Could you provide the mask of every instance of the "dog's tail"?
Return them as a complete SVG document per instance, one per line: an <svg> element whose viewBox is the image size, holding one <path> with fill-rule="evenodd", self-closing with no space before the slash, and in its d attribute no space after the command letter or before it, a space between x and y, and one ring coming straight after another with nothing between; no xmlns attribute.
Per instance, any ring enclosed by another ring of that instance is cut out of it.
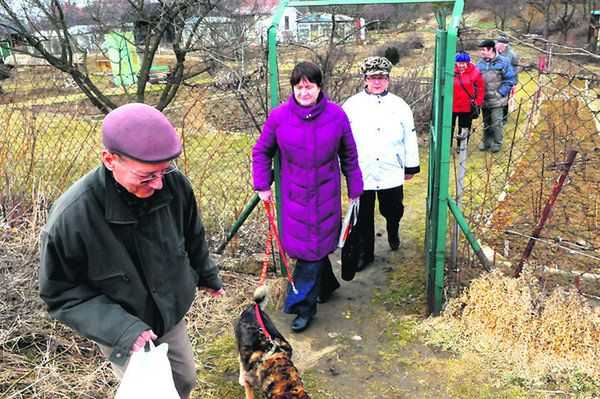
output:
<svg viewBox="0 0 600 399"><path fill-rule="evenodd" d="M268 291L266 285L265 286L264 284L259 286L255 289L253 298L255 303L257 303L261 309L262 311L265 308L268 301Z"/></svg>

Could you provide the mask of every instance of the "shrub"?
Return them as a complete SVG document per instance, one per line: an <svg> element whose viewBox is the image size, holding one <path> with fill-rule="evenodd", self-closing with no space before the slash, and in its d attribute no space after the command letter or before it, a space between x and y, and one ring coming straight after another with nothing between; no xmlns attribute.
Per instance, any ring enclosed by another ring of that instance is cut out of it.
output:
<svg viewBox="0 0 600 399"><path fill-rule="evenodd" d="M386 45L379 48L375 53L379 56L383 56L387 58L395 65L404 57L408 57L413 49L419 49L424 47L424 40L421 34L417 33L409 34L403 41L393 41Z"/></svg>

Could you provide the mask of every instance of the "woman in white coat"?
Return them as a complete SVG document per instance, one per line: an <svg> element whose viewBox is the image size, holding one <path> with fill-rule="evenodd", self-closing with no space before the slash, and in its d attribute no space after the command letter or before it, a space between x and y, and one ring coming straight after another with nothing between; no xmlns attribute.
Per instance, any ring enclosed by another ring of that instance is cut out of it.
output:
<svg viewBox="0 0 600 399"><path fill-rule="evenodd" d="M357 146L360 168L362 172L365 190L360 198L360 208L357 226L361 252L358 269L362 270L374 260L374 240L375 236L374 221L375 197L379 202L379 210L386 220L387 239L390 247L393 251L399 248L399 223L404 213L403 198L403 183L420 171L417 140L412 111L403 99L387 91L392 64L386 57L368 57L361 65L361 71L364 76L365 90L354 95L344 103L343 108L349 118L352 130Z"/></svg>

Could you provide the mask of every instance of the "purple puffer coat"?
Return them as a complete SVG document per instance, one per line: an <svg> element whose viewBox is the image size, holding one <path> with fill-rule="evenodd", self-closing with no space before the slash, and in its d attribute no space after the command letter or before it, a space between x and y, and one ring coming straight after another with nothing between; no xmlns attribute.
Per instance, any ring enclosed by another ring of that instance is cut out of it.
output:
<svg viewBox="0 0 600 399"><path fill-rule="evenodd" d="M362 176L358 164L358 155L348 119L341 107L330 101L321 92L321 98L314 106L306 108L300 107L292 96L289 101L278 106L268 116L261 135L253 149L253 168L254 190L263 191L270 189L272 159L277 149L281 152L282 224L281 228L283 248L290 257L311 261L319 260L336 250L341 221L341 185L340 166L347 180L349 198L359 197L363 190Z"/></svg>

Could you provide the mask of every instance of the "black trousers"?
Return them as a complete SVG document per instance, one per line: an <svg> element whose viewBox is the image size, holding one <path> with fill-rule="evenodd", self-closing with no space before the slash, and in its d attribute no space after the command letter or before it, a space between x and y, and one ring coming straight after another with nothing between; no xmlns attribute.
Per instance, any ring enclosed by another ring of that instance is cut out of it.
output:
<svg viewBox="0 0 600 399"><path fill-rule="evenodd" d="M451 142L451 146L454 139L454 134L456 127L456 122L458 118L458 126L459 130L463 128L472 129L472 120L473 120L471 112L452 112L452 119ZM457 148L460 144L460 141L457 137ZM460 130L458 133L460 134Z"/></svg>
<svg viewBox="0 0 600 399"><path fill-rule="evenodd" d="M374 254L374 244L375 234L374 219L375 197L377 196L379 203L379 210L381 214L386 220L386 226L388 231L392 228L398 229L399 223L404 213L403 198L403 185L383 190L368 190L364 191L360 198L359 214L356 228L359 235L360 252L363 257L372 257Z"/></svg>

